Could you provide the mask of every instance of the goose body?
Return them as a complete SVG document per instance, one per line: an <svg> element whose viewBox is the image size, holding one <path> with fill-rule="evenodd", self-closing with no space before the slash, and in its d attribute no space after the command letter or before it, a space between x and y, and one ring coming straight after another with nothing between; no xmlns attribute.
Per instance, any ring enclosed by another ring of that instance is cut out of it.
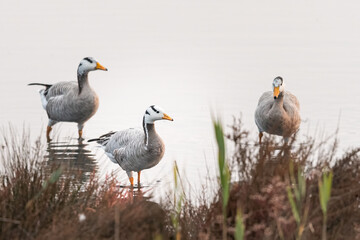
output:
<svg viewBox="0 0 360 240"><path fill-rule="evenodd" d="M300 106L298 101L296 97L292 94L284 89L283 81L281 77L274 78L273 87L273 92L270 91L263 93L258 102L258 105L255 112L255 122L258 128L259 132L259 141L261 144L261 138L263 132L284 137L285 141L293 134L298 130L301 122L300 113Z"/></svg>
<svg viewBox="0 0 360 240"><path fill-rule="evenodd" d="M48 90L47 95L43 89L40 93L44 109L45 109L48 115L49 119L56 122L75 122L83 124L93 116L96 112L98 108L99 104L99 100L97 95L93 89L89 87L85 87L82 92L78 95L78 84L75 82L60 82L51 86Z"/></svg>
<svg viewBox="0 0 360 240"><path fill-rule="evenodd" d="M158 164L164 155L165 150L165 146L162 140L155 130L154 122L161 119L173 121L173 119L166 115L160 107L153 105L146 110L143 119L143 129L133 128L128 129L116 132L111 132L101 136L98 138L89 140L89 142L94 141L101 145L112 162L119 164L121 168L127 172L132 186L133 184L133 179L132 172L138 172L138 185L140 185L140 173L142 170L151 168Z"/></svg>
<svg viewBox="0 0 360 240"><path fill-rule="evenodd" d="M107 71L107 69L102 66L92 58L86 57L80 63L78 69L78 82L73 81L69 82L60 82L53 84L32 83L28 85L40 85L46 88L39 91L42 105L46 111L49 119L47 131L47 139L50 140L49 134L52 128L52 126L58 122L76 122L78 125L79 137L81 140L82 134L82 130L85 122L91 118L97 111L99 104L99 100L97 95L94 90L90 86L88 80L88 72L96 70L103 70Z"/></svg>

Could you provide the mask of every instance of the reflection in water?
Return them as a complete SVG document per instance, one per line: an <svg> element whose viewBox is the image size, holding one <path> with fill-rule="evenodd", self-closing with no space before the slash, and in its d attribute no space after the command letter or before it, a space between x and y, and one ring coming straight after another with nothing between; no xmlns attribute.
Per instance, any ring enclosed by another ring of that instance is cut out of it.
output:
<svg viewBox="0 0 360 240"><path fill-rule="evenodd" d="M86 149L87 144L82 143L82 141L77 142L49 142L47 150L48 154L44 158L48 158L48 162L49 166L56 165L62 166L67 174L69 176L81 174L80 178L74 178L76 179L80 179L81 183L86 183L89 179L91 174L97 170L97 166L94 153L93 155L90 150Z"/></svg>

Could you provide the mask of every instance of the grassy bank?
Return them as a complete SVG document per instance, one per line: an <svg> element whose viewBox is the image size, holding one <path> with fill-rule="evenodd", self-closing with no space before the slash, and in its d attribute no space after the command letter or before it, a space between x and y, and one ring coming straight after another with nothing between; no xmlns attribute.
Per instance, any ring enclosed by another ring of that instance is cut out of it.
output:
<svg viewBox="0 0 360 240"><path fill-rule="evenodd" d="M217 124L216 135L219 145L219 194L212 199L203 199L194 203L182 193L181 178L175 164L174 169L174 189L168 189L170 196L157 203L139 193L135 194L127 189L119 189L114 178L110 177L104 182L98 180L94 172L86 183L81 180L81 173L68 175L68 171L57 165L49 165L44 159L42 151L43 147L40 139L32 145L27 135L2 139L0 152L2 172L0 178L0 239L225 239L325 239L360 239L360 148L349 150L341 157L336 157L336 143L316 141L310 137L301 142L294 138L287 145L277 142L272 138L265 138L261 147L251 138L249 132L243 129L240 120L235 120L231 128L224 129L225 135L219 130L222 124ZM220 141L223 136L228 139L227 145L234 144L234 152L225 154L226 150ZM228 160L222 157L232 155Z"/></svg>

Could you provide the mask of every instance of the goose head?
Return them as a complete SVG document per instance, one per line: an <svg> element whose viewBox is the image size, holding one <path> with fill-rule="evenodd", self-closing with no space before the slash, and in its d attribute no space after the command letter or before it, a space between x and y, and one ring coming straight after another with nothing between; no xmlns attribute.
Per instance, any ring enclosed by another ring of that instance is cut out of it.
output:
<svg viewBox="0 0 360 240"><path fill-rule="evenodd" d="M284 92L284 86L282 77L279 76L277 77L273 80L272 88L273 86L273 93L274 99L277 99L279 96L280 95Z"/></svg>
<svg viewBox="0 0 360 240"><path fill-rule="evenodd" d="M145 111L144 118L144 123L149 124L153 124L155 121L160 120L166 120L173 121L173 119L166 114L164 113L163 109L158 106L154 105L152 105Z"/></svg>
<svg viewBox="0 0 360 240"><path fill-rule="evenodd" d="M78 75L82 75L87 73L91 71L100 70L107 71L107 68L104 67L98 62L93 58L91 57L84 57L86 58L82 59L78 67Z"/></svg>

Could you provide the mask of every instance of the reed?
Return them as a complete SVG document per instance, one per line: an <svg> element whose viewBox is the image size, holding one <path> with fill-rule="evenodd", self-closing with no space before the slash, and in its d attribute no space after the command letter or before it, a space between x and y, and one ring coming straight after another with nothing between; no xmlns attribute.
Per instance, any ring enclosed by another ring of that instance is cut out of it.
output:
<svg viewBox="0 0 360 240"><path fill-rule="evenodd" d="M242 214L240 210L238 208L236 218L235 231L235 235L234 233L235 240L242 240L244 239L245 227L243 220Z"/></svg>
<svg viewBox="0 0 360 240"><path fill-rule="evenodd" d="M175 235L176 240L180 240L181 238L181 231L180 220L182 208L183 200L184 198L183 189L180 184L180 176L178 167L176 162L175 160L173 168L174 180L174 202L173 213L171 217L172 223L175 230Z"/></svg>
<svg viewBox="0 0 360 240"><path fill-rule="evenodd" d="M332 186L333 173L331 171L329 172L324 172L322 176L322 180L320 177L319 182L319 192L320 204L323 215L323 219L322 236L322 240L326 240L327 239L326 235L327 223L327 217L328 205L330 198Z"/></svg>
<svg viewBox="0 0 360 240"><path fill-rule="evenodd" d="M229 167L226 160L225 149L225 142L223 130L220 120L214 120L213 122L218 149L218 161L219 173L221 193L223 220L223 230L222 237L224 240L227 239L227 208L229 199L230 187L230 172Z"/></svg>
<svg viewBox="0 0 360 240"><path fill-rule="evenodd" d="M296 238L298 240L302 239L302 235L305 227L307 223L307 219L309 210L309 199L306 194L306 179L304 175L304 172L302 168L298 168L297 177L296 181L294 170L294 165L293 161L290 161L289 174L290 172L290 186L286 187L288 199L291 207L292 213L297 225L297 229ZM295 202L294 200L295 197Z"/></svg>

